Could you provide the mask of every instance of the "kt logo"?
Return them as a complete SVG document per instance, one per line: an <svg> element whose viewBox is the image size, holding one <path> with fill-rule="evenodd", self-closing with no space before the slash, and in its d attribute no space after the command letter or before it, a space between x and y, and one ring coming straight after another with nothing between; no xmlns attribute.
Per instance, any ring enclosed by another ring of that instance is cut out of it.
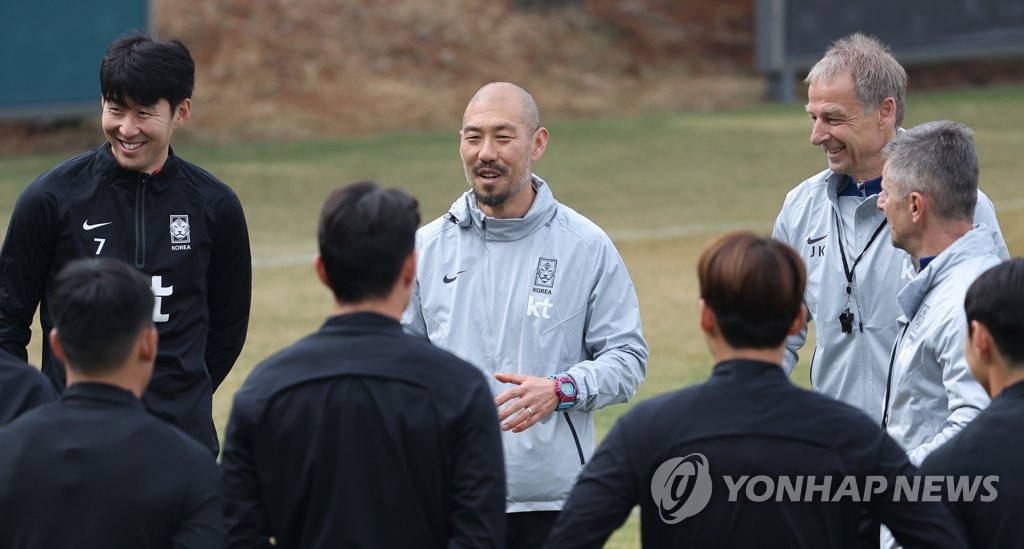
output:
<svg viewBox="0 0 1024 549"><path fill-rule="evenodd" d="M536 299L535 295L530 294L528 299L527 316L541 317L547 319L551 318L550 317L549 309L554 305L547 296L542 300Z"/></svg>
<svg viewBox="0 0 1024 549"><path fill-rule="evenodd" d="M699 453L693 453L686 456L669 459L660 465L652 477L651 486L652 498L658 506L660 518L667 524L675 524L702 511L710 500L712 489L712 483L706 457Z"/></svg>

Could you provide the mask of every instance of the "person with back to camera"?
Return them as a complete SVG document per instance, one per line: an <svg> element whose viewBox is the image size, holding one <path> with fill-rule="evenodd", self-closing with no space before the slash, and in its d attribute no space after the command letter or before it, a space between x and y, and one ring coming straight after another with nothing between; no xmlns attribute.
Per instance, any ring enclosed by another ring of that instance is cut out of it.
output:
<svg viewBox="0 0 1024 549"><path fill-rule="evenodd" d="M221 464L227 499L228 546L248 549L271 546L271 536L279 547L325 548L350 547L486 548L503 546L505 480L499 430L487 381L471 364L403 332L399 320L409 301L416 270L415 233L420 221L417 202L401 189L383 189L371 182L358 182L334 191L323 204L318 229L319 252L315 265L319 280L334 293L334 313L319 330L258 364L234 397Z"/></svg>
<svg viewBox="0 0 1024 549"><path fill-rule="evenodd" d="M806 549L860 547L859 528L863 511L889 525L907 547L935 548L967 546L941 502L912 502L895 497L897 478L916 473L902 449L882 430L856 408L791 384L782 366L785 340L804 326L805 266L795 251L779 241L740 231L715 239L702 251L697 268L700 290L699 325L716 363L708 381L640 402L618 420L580 476L547 542L550 548L601 547L637 504L640 508L641 540L645 548L707 547L722 548L781 547ZM782 478L798 489L785 491ZM851 482L852 491L844 492L844 483Z"/></svg>
<svg viewBox="0 0 1024 549"><path fill-rule="evenodd" d="M118 259L88 258L70 262L52 281L50 312L54 326L49 334L52 352L64 364L68 386L58 401L34 408L0 430L0 548L25 549L70 547L127 549L166 548L215 549L223 547L223 500L216 462L207 449L187 434L147 413L140 399L153 375L159 337L151 317L155 300L147 277Z"/></svg>

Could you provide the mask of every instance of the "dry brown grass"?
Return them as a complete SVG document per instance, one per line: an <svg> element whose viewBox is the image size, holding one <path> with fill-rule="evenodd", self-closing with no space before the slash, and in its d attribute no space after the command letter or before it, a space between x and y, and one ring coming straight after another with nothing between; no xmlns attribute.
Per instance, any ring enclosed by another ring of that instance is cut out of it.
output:
<svg viewBox="0 0 1024 549"><path fill-rule="evenodd" d="M717 63L714 75L702 74L695 56L680 55L681 33L669 33L664 15L648 25L663 32L661 41L673 47L659 49L637 39L635 17L630 28L616 27L591 12L610 18L622 16L592 1L544 11L515 10L506 3L486 0L444 0L435 2L344 0L274 0L251 2L244 0L158 0L154 3L157 32L181 38L191 49L198 65L193 131L205 137L230 140L250 138L298 138L327 135L445 128L458 120L466 101L481 84L497 80L517 81L532 91L544 108L547 119L636 114L741 105L757 102L763 95L761 79L732 63Z"/></svg>

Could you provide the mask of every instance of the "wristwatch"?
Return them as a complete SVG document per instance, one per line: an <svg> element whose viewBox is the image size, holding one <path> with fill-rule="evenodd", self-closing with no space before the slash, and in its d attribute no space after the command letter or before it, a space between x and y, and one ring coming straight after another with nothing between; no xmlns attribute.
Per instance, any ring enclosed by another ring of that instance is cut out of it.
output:
<svg viewBox="0 0 1024 549"><path fill-rule="evenodd" d="M578 393L575 381L568 373L561 373L548 377L556 382L555 389L555 393L559 401L556 411L565 411L572 407L576 402Z"/></svg>

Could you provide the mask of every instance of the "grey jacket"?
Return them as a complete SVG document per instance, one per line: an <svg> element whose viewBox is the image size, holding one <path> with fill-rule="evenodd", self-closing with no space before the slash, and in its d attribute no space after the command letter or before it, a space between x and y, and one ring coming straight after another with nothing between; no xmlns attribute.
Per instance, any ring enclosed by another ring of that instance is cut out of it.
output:
<svg viewBox="0 0 1024 549"><path fill-rule="evenodd" d="M888 407L883 421L889 434L905 448L913 465L919 465L928 454L954 436L991 402L988 395L972 374L965 359L963 344L966 331L964 300L968 287L984 271L1000 262L992 234L984 225L978 225L938 255L899 292L898 301L902 313L898 321L898 334L890 364L891 377L886 398Z"/></svg>
<svg viewBox="0 0 1024 549"><path fill-rule="evenodd" d="M843 333L838 318L845 308L847 280L838 244L837 218L841 213L837 194L840 186L846 184L846 176L826 170L801 183L788 193L773 230L773 237L789 244L804 258L808 273L805 301L809 315L815 324L815 347L811 362L811 384L814 390L841 400L861 409L881 425L890 353L897 334L896 320L901 313L896 298L897 294L916 273L910 254L892 246L889 227L883 227L853 270L855 274L849 306L855 317L853 333ZM855 210L852 235L844 232L847 263L851 264L864 248L886 217L877 207L877 194L864 199ZM986 225L994 232L997 254L1003 259L1009 259L991 201L980 191L974 220ZM790 373L798 361L797 353L806 340L806 325L804 330L787 341L784 367Z"/></svg>
<svg viewBox="0 0 1024 549"><path fill-rule="evenodd" d="M532 183L538 194L527 214L521 219L487 218L476 206L471 193L464 193L445 215L421 228L417 235L419 262L413 297L402 321L408 333L423 337L479 367L489 379L495 396L512 386L495 381L493 373L508 372L542 377L568 371L578 384L578 403L565 413L553 413L522 433L503 432L509 512L560 510L584 463L594 451L595 433L592 412L602 407L631 400L645 376L648 348L642 334L638 300L626 267L610 239L597 225L555 200L547 184L534 174Z"/></svg>

